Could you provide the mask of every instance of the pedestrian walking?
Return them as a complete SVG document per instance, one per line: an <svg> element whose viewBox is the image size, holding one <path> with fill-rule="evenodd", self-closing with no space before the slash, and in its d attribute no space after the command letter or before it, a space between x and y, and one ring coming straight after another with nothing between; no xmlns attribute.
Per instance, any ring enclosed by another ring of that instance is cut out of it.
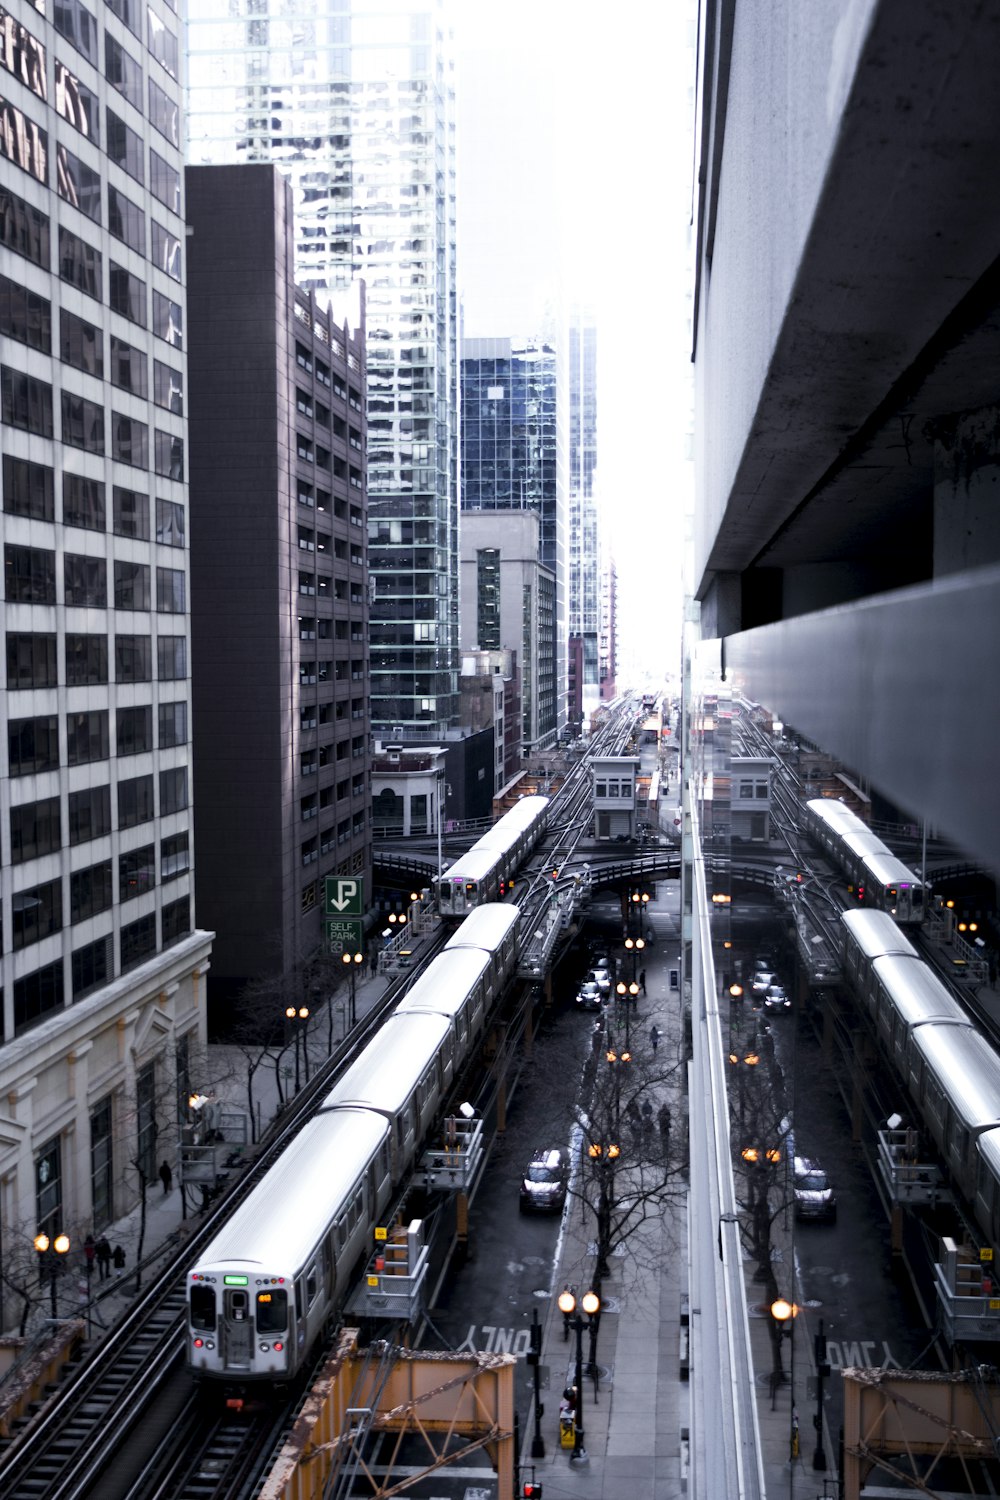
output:
<svg viewBox="0 0 1000 1500"><path fill-rule="evenodd" d="M378 951L373 948L370 954L369 961L369 970L372 977L376 976L378 965Z"/></svg>
<svg viewBox="0 0 1000 1500"><path fill-rule="evenodd" d="M658 1112L658 1122L661 1135L665 1144L668 1138L671 1124L671 1114L667 1104L663 1103Z"/></svg>
<svg viewBox="0 0 1000 1500"><path fill-rule="evenodd" d="M92 1234L87 1234L84 1244L84 1250L86 1273L89 1284L94 1269L96 1257L96 1246Z"/></svg>
<svg viewBox="0 0 1000 1500"><path fill-rule="evenodd" d="M102 1234L97 1241L95 1247L95 1253L100 1281L106 1279L110 1276L110 1266L112 1255L111 1248L106 1236Z"/></svg>
<svg viewBox="0 0 1000 1500"><path fill-rule="evenodd" d="M126 1261L126 1256L124 1251L120 1244L115 1246L112 1256L112 1260L117 1276L120 1277L125 1267Z"/></svg>
<svg viewBox="0 0 1000 1500"><path fill-rule="evenodd" d="M646 987L646 973L645 969L641 969L639 976L639 982L641 990L644 996L647 992Z"/></svg>
<svg viewBox="0 0 1000 1500"><path fill-rule="evenodd" d="M172 1181L172 1170L167 1160L163 1160L159 1169L159 1175L163 1188L163 1192L165 1196L171 1191Z"/></svg>
<svg viewBox="0 0 1000 1500"><path fill-rule="evenodd" d="M650 1040L653 1053L655 1057L661 1033L655 1023L651 1026L650 1035Z"/></svg>

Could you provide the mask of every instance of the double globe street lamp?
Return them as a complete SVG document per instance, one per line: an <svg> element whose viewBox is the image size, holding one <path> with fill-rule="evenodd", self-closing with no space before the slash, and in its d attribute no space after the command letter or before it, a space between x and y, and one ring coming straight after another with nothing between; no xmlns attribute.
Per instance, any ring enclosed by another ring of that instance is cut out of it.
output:
<svg viewBox="0 0 1000 1500"><path fill-rule="evenodd" d="M51 1315L54 1320L57 1316L57 1277L61 1272L63 1260L70 1248L70 1239L65 1233L61 1233L50 1239L49 1234L41 1232L34 1237L33 1245L39 1257L39 1285L43 1284L46 1268L48 1273L51 1301Z"/></svg>
<svg viewBox="0 0 1000 1500"><path fill-rule="evenodd" d="M582 1461L588 1458L583 1444L584 1432L582 1422L582 1393L583 1371L582 1337L584 1328L588 1326L580 1314L578 1307L587 1315L592 1328L594 1318L599 1312L601 1304L599 1296L590 1290L578 1301L573 1291L567 1287L558 1297L558 1305L568 1326L574 1330L576 1338L575 1361L575 1380L573 1410L574 1436L572 1459Z"/></svg>
<svg viewBox="0 0 1000 1500"><path fill-rule="evenodd" d="M342 953L342 962L348 969L350 977L350 1022L352 1029L356 1024L357 1019L356 1012L356 979L357 967L363 962L364 954L359 951L354 953L346 952Z"/></svg>

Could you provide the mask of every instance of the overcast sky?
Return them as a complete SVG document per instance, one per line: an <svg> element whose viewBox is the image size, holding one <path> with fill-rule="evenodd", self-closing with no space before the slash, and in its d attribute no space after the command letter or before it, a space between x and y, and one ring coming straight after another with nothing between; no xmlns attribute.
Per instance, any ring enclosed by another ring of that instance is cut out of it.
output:
<svg viewBox="0 0 1000 1500"><path fill-rule="evenodd" d="M467 337L533 334L561 296L594 306L599 329L598 488L619 571L620 648L626 661L638 659L652 672L674 667L679 655L683 511L691 481L686 442L690 413L687 243L691 187L690 103L693 7L687 0L620 0L615 7L588 0L507 0L501 4L454 0L459 64L459 274Z"/></svg>

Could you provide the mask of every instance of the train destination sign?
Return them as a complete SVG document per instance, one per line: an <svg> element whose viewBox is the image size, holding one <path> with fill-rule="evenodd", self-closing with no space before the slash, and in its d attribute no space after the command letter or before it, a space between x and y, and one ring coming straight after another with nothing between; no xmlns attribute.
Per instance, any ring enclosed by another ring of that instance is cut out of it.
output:
<svg viewBox="0 0 1000 1500"><path fill-rule="evenodd" d="M325 912L326 916L351 917L360 917L363 913L363 879L359 877L330 877L325 878Z"/></svg>

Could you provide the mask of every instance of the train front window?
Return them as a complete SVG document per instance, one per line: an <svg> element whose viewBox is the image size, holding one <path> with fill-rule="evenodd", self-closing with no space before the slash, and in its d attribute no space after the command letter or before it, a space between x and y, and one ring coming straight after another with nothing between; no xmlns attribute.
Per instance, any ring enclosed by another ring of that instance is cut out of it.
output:
<svg viewBox="0 0 1000 1500"><path fill-rule="evenodd" d="M258 1292L256 1298L256 1324L258 1334L272 1334L286 1331L288 1323L288 1299L286 1289L273 1288L266 1291Z"/></svg>
<svg viewBox="0 0 1000 1500"><path fill-rule="evenodd" d="M192 1328L207 1331L215 1330L216 1325L216 1304L215 1291L211 1286L196 1285L191 1287L190 1304L190 1320Z"/></svg>

